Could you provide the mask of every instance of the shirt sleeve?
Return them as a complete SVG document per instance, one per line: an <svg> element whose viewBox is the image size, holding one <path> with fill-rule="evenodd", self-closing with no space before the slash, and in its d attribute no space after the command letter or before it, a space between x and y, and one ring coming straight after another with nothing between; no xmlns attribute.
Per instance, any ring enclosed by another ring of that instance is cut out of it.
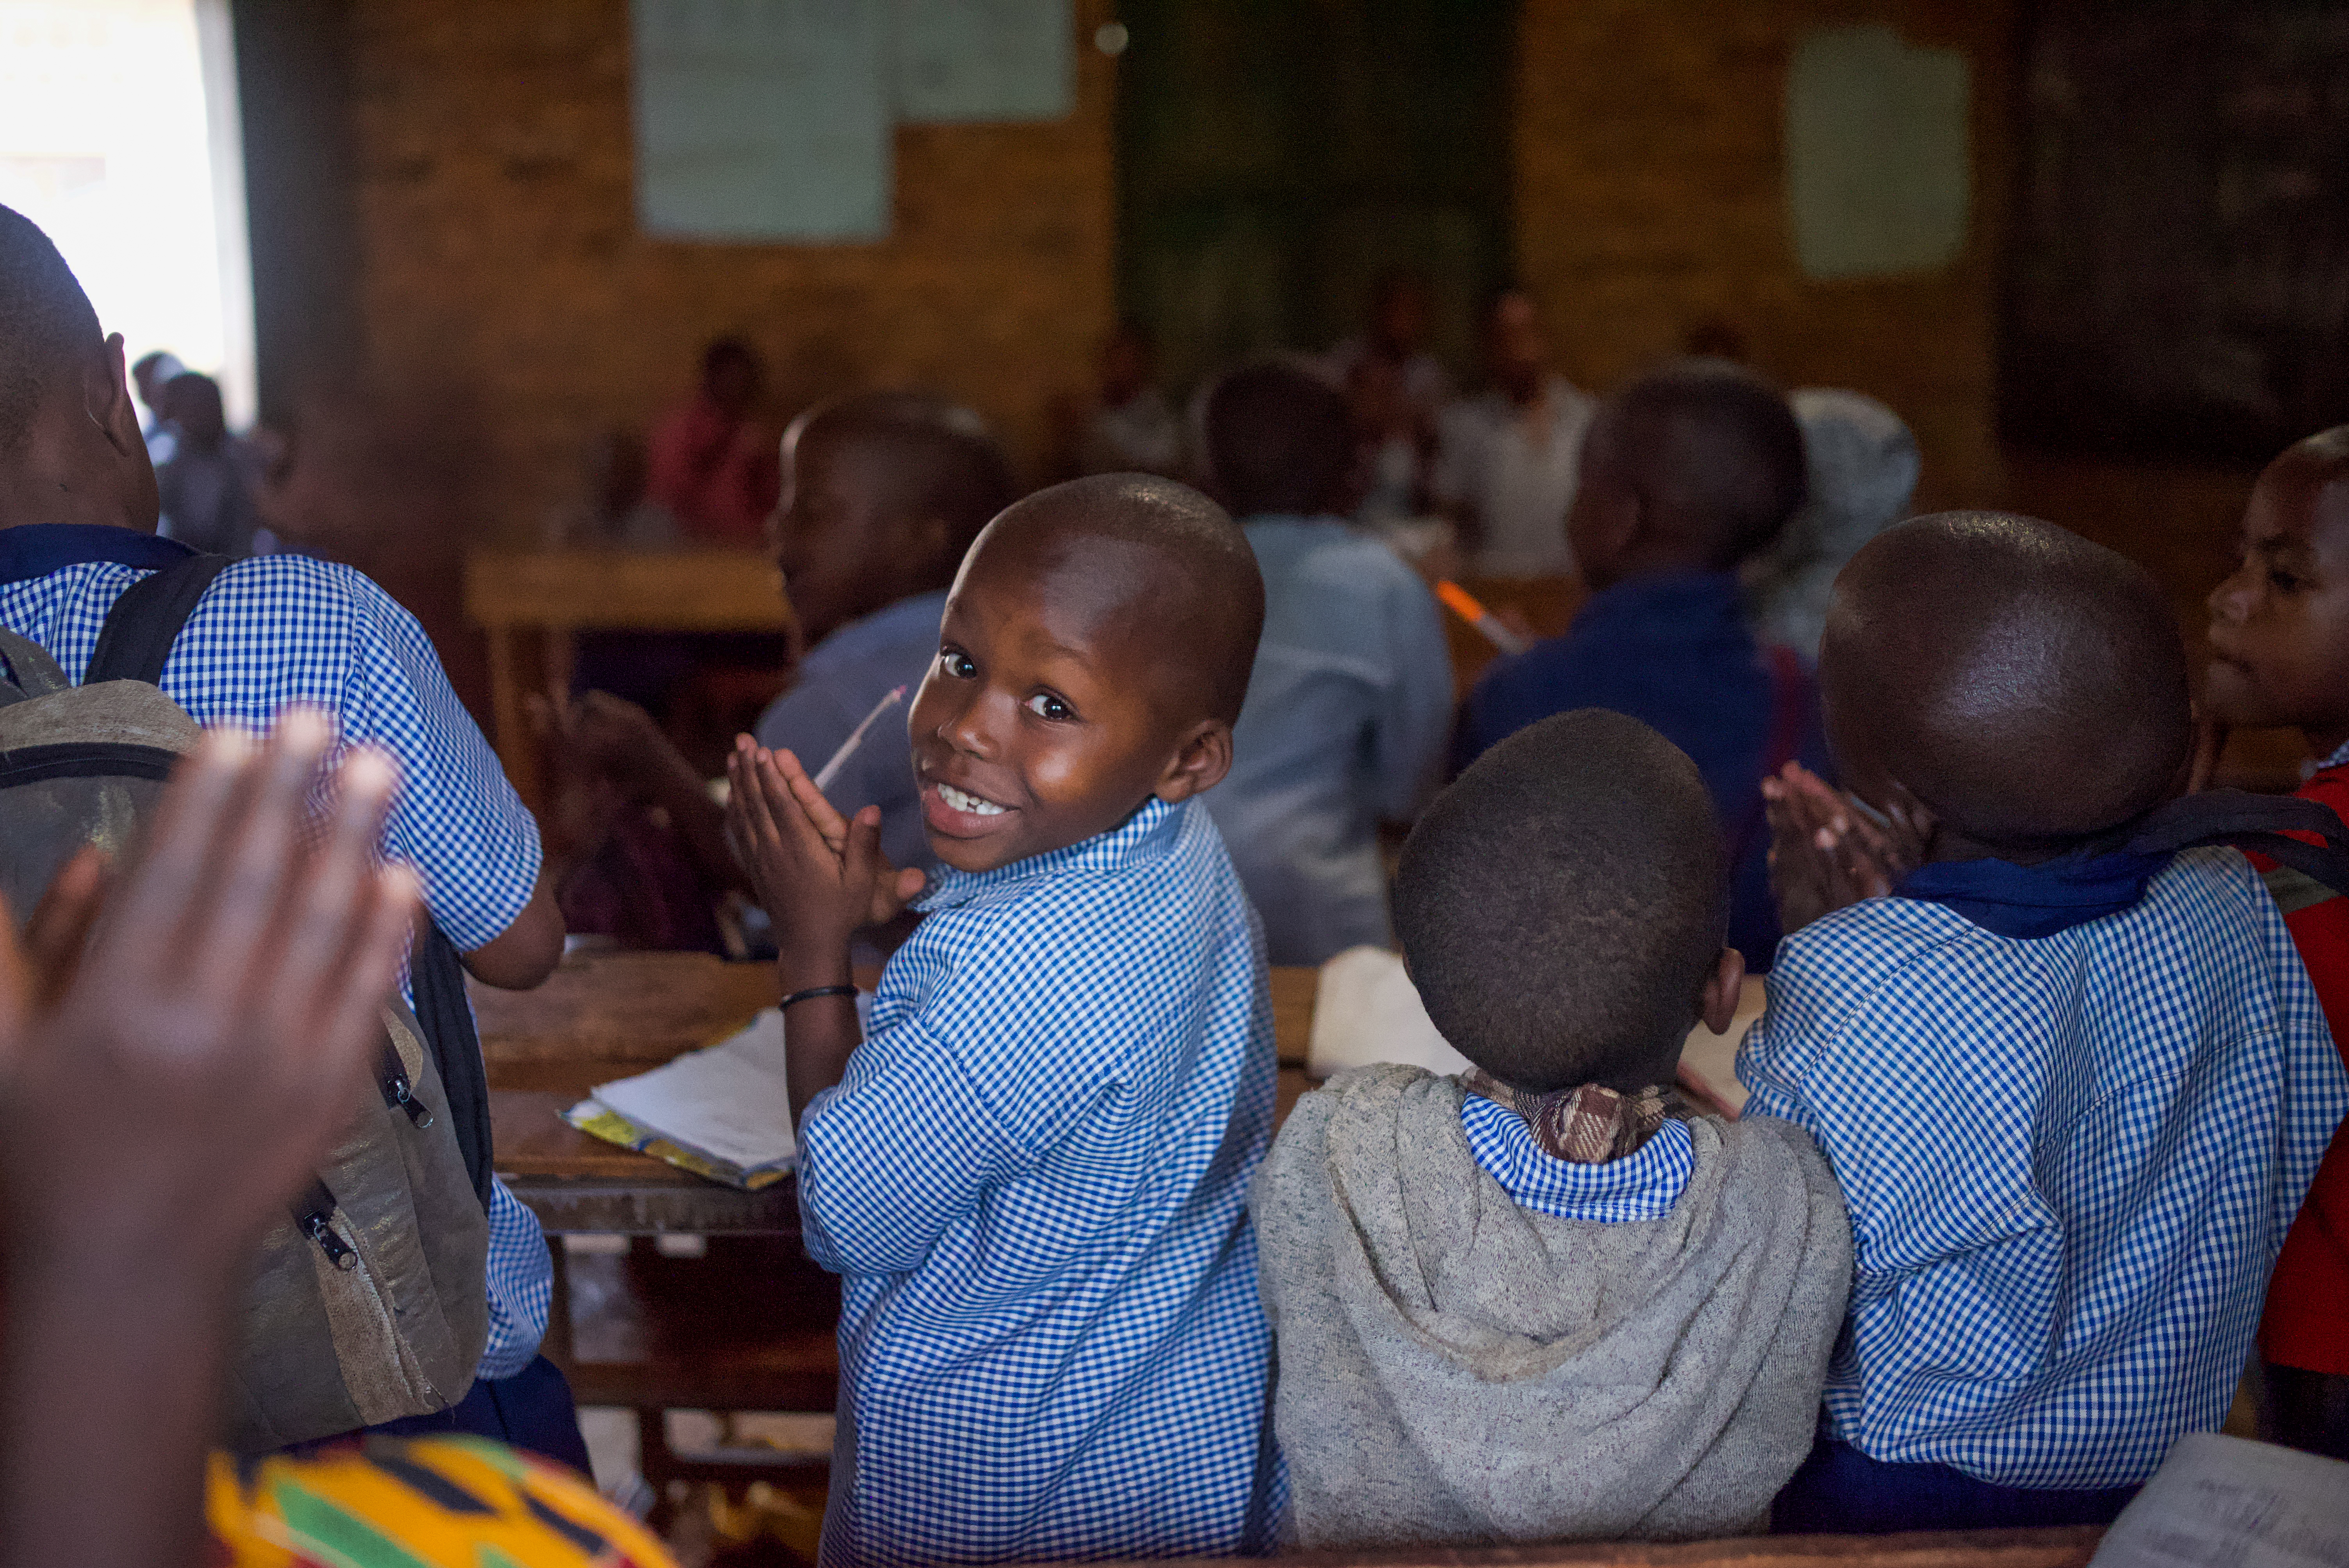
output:
<svg viewBox="0 0 2349 1568"><path fill-rule="evenodd" d="M1453 717L1453 672L1440 613L1432 595L1415 575L1405 571L1387 603L1388 643L1395 661L1395 677L1384 693L1373 745L1381 818L1401 822L1415 815L1437 782Z"/></svg>
<svg viewBox="0 0 2349 1568"><path fill-rule="evenodd" d="M948 1225L975 1208L987 1188L1026 1169L1034 1157L1012 1136L957 1053L910 1016L869 1037L857 1047L842 1084L815 1097L800 1123L798 1173L804 1244L820 1265L842 1274L886 1274L918 1268Z"/></svg>
<svg viewBox="0 0 2349 1568"><path fill-rule="evenodd" d="M515 793L492 748L457 696L419 624L374 583L355 572L346 573L354 607L351 671L337 706L344 738L384 748L398 763L401 781L385 833L385 853L417 867L434 919L460 952L477 950L502 934L527 905L539 878L541 848L537 823Z"/></svg>
<svg viewBox="0 0 2349 1568"><path fill-rule="evenodd" d="M486 1269L489 1334L476 1376L486 1381L519 1375L536 1357L549 1322L553 1284L552 1260L542 1227L535 1215L493 1177L488 1214L489 1238Z"/></svg>

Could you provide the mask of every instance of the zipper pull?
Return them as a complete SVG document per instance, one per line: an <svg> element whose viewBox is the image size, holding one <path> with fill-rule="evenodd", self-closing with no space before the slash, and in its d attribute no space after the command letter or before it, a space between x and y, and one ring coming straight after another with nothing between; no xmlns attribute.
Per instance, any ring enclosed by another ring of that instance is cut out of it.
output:
<svg viewBox="0 0 2349 1568"><path fill-rule="evenodd" d="M334 1230L326 1215L312 1213L305 1217L305 1228L311 1240L318 1245L336 1269L343 1272L350 1272L357 1266L357 1253Z"/></svg>
<svg viewBox="0 0 2349 1568"><path fill-rule="evenodd" d="M314 1180L305 1194L292 1208L292 1216L299 1231L316 1243L338 1271L350 1272L357 1267L359 1259L356 1250L334 1230L329 1219L336 1204L333 1195L322 1181Z"/></svg>
<svg viewBox="0 0 2349 1568"><path fill-rule="evenodd" d="M414 1126L419 1130L430 1127L434 1119L431 1111L416 1097L397 1052L387 1038L379 1068L379 1087L387 1105L403 1111Z"/></svg>

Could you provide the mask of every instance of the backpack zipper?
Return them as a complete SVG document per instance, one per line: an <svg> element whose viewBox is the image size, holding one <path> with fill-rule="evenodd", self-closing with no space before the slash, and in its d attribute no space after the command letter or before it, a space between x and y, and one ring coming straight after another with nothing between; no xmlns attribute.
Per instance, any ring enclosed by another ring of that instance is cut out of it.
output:
<svg viewBox="0 0 2349 1568"><path fill-rule="evenodd" d="M387 1037L378 1071L379 1088L388 1106L403 1111L413 1125L419 1130L429 1128L435 1119L429 1108L414 1095L402 1062L391 1042Z"/></svg>
<svg viewBox="0 0 2349 1568"><path fill-rule="evenodd" d="M357 1267L359 1260L357 1251L333 1228L331 1219L336 1202L322 1181L314 1180L306 1194L294 1205L294 1218L297 1229L316 1243L337 1270L348 1273Z"/></svg>

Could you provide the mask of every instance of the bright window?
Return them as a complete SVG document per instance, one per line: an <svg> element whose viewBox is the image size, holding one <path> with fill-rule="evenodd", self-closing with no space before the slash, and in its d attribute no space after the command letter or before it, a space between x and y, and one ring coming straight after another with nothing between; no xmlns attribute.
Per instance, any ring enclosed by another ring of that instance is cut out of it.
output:
<svg viewBox="0 0 2349 1568"><path fill-rule="evenodd" d="M84 284L107 331L123 333L130 359L161 348L221 381L232 425L247 425L254 411L254 328L241 142L227 0L0 0L0 203L17 209L48 232Z"/></svg>

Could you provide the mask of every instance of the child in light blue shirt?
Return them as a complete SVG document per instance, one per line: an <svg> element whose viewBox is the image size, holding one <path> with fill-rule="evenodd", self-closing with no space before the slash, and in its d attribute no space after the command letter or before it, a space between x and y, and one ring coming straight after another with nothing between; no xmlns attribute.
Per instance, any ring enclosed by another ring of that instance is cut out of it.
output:
<svg viewBox="0 0 2349 1568"><path fill-rule="evenodd" d="M1268 1549L1280 1495L1265 1413L1269 1337L1257 1296L1244 1195L1270 1134L1275 1067L1262 937L1214 825L1195 798L1224 777L1262 616L1262 588L1245 539L1213 502L1169 480L1114 475L1061 485L1011 507L974 544L947 601L936 657L910 715L914 767L937 871L927 882L881 856L877 808L840 819L792 757L740 743L730 817L777 930L805 1234L812 1255L843 1275L839 1435L822 1556L827 1565L1225 1554ZM867 1034L858 1026L847 956L850 932L913 896L926 917L884 972Z"/></svg>

